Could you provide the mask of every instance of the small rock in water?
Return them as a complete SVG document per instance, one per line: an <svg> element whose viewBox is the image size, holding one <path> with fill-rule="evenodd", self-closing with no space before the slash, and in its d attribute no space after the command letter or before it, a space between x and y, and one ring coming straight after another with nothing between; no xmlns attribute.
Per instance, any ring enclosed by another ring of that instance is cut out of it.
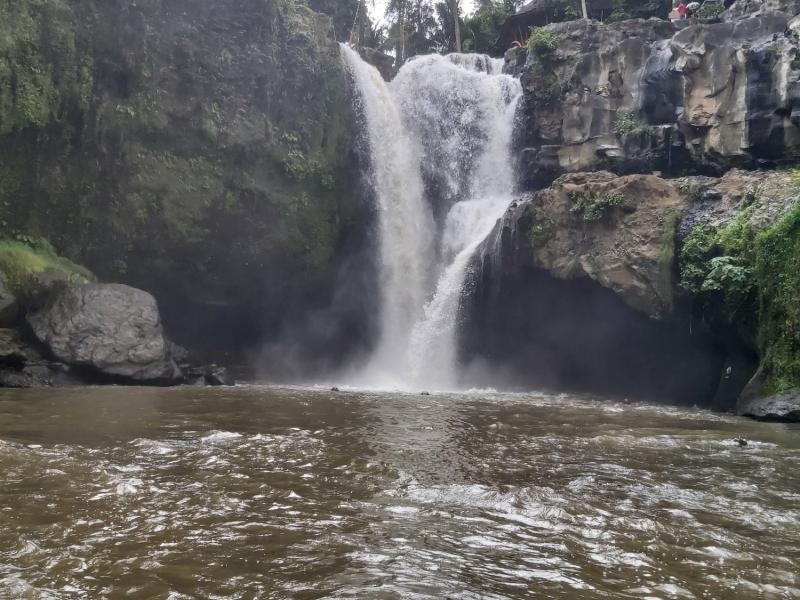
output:
<svg viewBox="0 0 800 600"><path fill-rule="evenodd" d="M340 392L340 389L337 387L332 387L331 390L333 392Z"/></svg>
<svg viewBox="0 0 800 600"><path fill-rule="evenodd" d="M430 396L430 393L426 391L424 391L419 395L424 396Z"/></svg>
<svg viewBox="0 0 800 600"><path fill-rule="evenodd" d="M744 447L748 445L748 441L746 439L742 438L737 438L734 440L740 447Z"/></svg>

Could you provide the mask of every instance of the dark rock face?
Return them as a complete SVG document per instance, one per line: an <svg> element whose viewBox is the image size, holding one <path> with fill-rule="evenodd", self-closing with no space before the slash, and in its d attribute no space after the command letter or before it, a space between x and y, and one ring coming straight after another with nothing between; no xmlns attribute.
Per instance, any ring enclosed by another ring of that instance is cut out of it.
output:
<svg viewBox="0 0 800 600"><path fill-rule="evenodd" d="M13 323L17 316L19 310L17 298L8 288L4 275L0 272L0 327L4 326L8 326Z"/></svg>
<svg viewBox="0 0 800 600"><path fill-rule="evenodd" d="M37 387L78 385L86 382L82 377L72 372L70 368L66 365L50 361L43 357L39 351L22 341L15 330L5 329L0 329L0 387L23 388Z"/></svg>
<svg viewBox="0 0 800 600"><path fill-rule="evenodd" d="M68 287L53 298L45 308L28 316L28 322L37 337L59 361L67 364L91 369L101 374L143 382L173 382L180 379L181 374L167 351L167 343L163 335L160 317L155 300L150 294L124 285L106 284L88 284Z"/></svg>
<svg viewBox="0 0 800 600"><path fill-rule="evenodd" d="M462 302L462 349L464 361L484 366L478 371L483 378L503 368L501 377L535 386L601 391L669 401L696 403L723 410L799 384L792 366L797 364L798 348L794 340L797 309L792 285L797 239L793 225L800 200L800 187L790 171L742 171L733 169L720 178L694 176L669 181L652 175L615 175L609 172L563 174L548 188L524 195L515 202L473 261L469 292ZM714 264L730 265L729 279L717 280Z"/></svg>
<svg viewBox="0 0 800 600"><path fill-rule="evenodd" d="M521 183L530 189L545 186L559 173L607 168L618 172L673 171L721 172L732 167L788 162L800 156L800 109L800 62L796 61L800 48L791 14L774 11L768 2L755 16L742 9L739 17L722 23L693 25L678 30L669 22L655 19L606 24L590 21L574 21L547 26L544 30L558 42L554 51L511 49L506 57L508 72L520 72L525 91L520 114L521 122L516 142L521 168ZM522 54L526 56L524 67L519 67Z"/></svg>
<svg viewBox="0 0 800 600"><path fill-rule="evenodd" d="M308 312L330 306L347 253L362 250L362 198L358 183L359 163L352 146L356 136L348 89L330 19L288 0L157 0L135 3L119 0L52 0L45 11L34 0L21 0L10 7L11 22L31 20L34 32L47 32L32 41L10 28L9 77L0 76L0 216L10 229L49 240L62 254L92 270L101 281L119 281L154 293L162 307L165 326L176 340L214 355L220 352L246 352ZM337 306L337 311L353 321L363 314L360 306ZM33 98L16 93L12 81L24 82L30 76ZM214 343L206 344L207 333L195 334L215 330Z"/></svg>
<svg viewBox="0 0 800 600"><path fill-rule="evenodd" d="M462 307L466 325L462 337L462 356L467 364L495 366L477 370L481 377L499 369L502 378L530 387L598 392L676 403L711 403L726 355L706 326L692 323L684 307L678 302L674 270L675 236L681 213L689 201L671 183L651 175L616 176L608 172L564 174L552 187L524 197L517 201L474 261L469 297Z"/></svg>
<svg viewBox="0 0 800 600"><path fill-rule="evenodd" d="M751 417L762 420L774 420L781 421L800 422L800 389L796 389L763 398L757 398L741 402L737 407L737 413L743 416Z"/></svg>
<svg viewBox="0 0 800 600"><path fill-rule="evenodd" d="M395 68L395 59L391 56L371 48L363 47L359 47L358 52L364 61L376 67L382 76L386 81L390 81L396 73Z"/></svg>

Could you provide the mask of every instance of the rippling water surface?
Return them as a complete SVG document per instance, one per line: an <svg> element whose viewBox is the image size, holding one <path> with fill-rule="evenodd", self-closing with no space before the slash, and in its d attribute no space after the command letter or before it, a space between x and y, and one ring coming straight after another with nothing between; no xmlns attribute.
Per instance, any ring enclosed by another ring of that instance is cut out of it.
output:
<svg viewBox="0 0 800 600"><path fill-rule="evenodd" d="M548 598L800 598L800 431L797 426L758 423L705 411L592 401L586 398L484 393L430 396L240 387L226 390L110 388L0 392L0 598Z"/></svg>

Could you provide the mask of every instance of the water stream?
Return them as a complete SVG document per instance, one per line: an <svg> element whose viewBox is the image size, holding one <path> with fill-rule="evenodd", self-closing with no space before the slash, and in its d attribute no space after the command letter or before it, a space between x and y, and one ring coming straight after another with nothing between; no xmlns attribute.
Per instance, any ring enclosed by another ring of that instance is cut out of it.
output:
<svg viewBox="0 0 800 600"><path fill-rule="evenodd" d="M242 386L231 389L144 389L0 390L0 599L77 600L89 598L234 599L356 598L360 600L446 599L743 599L780 600L800 597L800 436L796 425L760 423L700 410L601 401L586 397L482 393L463 394L333 393L326 390Z"/></svg>
<svg viewBox="0 0 800 600"><path fill-rule="evenodd" d="M455 389L458 385L457 337L459 305L470 257L511 203L514 186L511 152L512 125L521 90L519 81L502 73L502 61L478 55L422 56L408 62L389 85L352 50L343 45L342 53L356 90L370 154L372 183L378 201L380 236L381 333L377 348L355 381L364 386L398 389Z"/></svg>

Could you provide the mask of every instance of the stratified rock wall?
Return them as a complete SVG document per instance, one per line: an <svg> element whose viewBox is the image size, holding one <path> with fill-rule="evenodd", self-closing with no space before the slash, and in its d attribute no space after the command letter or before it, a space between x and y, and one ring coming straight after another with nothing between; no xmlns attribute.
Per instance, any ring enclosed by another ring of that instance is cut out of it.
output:
<svg viewBox="0 0 800 600"><path fill-rule="evenodd" d="M794 13L779 12L771 2L758 7L734 5L723 22L691 24L683 28L659 19L625 21L610 24L581 20L546 26L543 34L556 41L554 51L535 47L509 50L506 57L508 71L520 74L525 88L517 145L523 186L534 188L546 185L561 173L609 168L618 172L683 171L718 173L736 166L755 166L790 162L800 157L800 45Z"/></svg>

